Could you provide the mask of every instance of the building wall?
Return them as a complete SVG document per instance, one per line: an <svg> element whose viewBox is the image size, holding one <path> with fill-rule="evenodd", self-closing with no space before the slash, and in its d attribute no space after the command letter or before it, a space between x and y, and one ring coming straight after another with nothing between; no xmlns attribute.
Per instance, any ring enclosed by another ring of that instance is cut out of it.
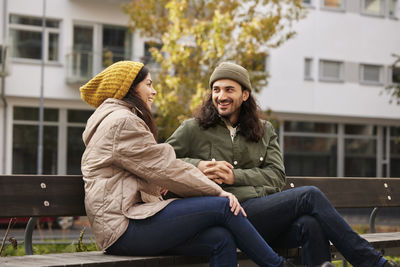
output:
<svg viewBox="0 0 400 267"><path fill-rule="evenodd" d="M50 64L46 64L45 73L44 92L45 98L60 99L74 99L80 102L79 89L79 85L70 85L65 82L66 78L66 55L71 52L73 41L73 27L74 23L85 23L90 25L99 24L108 24L112 25L127 26L128 18L120 9L118 5L124 1L117 1L117 3L111 1L75 0L48 0L46 3L46 17L54 19L60 20L60 56L59 63ZM7 96L34 97L38 97L40 90L40 82L41 74L40 61L33 62L29 60L18 59L13 61L11 68L12 75L7 78L7 83L6 92ZM13 0L8 2L8 14L26 15L42 17L42 1ZM101 36L96 36L95 39L101 40ZM30 86L27 86L27 81L29 81Z"/></svg>
<svg viewBox="0 0 400 267"><path fill-rule="evenodd" d="M270 78L268 87L260 93L260 105L264 108L270 108L276 112L332 115L339 117L357 117L374 119L378 121L383 118L400 121L400 106L393 104L389 104L389 98L384 89L388 82L388 68L394 61L393 53L400 54L400 20L386 17L379 17L350 12L340 12L322 9L319 1L315 1L313 7L308 9L307 17L296 24L297 36L288 41L278 48L271 51L270 60ZM324 82L319 80L319 59L344 61L345 82ZM359 82L359 63L380 65L384 66L384 85L366 85ZM313 58L312 73L313 80L304 80L304 58ZM360 1L346 1L356 7Z"/></svg>
<svg viewBox="0 0 400 267"><path fill-rule="evenodd" d="M58 141L56 150L57 161L52 168L58 173L67 173L68 151L68 125L80 127L82 123L67 122L67 112L73 110L82 111L87 110L91 112L93 109L81 101L78 87L84 82L66 83L68 64L67 56L71 53L73 44L73 24L88 25L94 28L93 44L95 45L102 42L101 25L113 25L126 27L129 18L121 11L120 6L125 0L112 1L106 0L46 0L46 18L60 20L59 31L59 49L57 62L46 63L44 70L44 109L57 109L59 118L56 122L45 122L45 129L49 123L57 128ZM1 140L0 145L0 153L2 161L0 165L0 173L12 173L15 165L23 165L23 162L18 163L13 162L15 155L15 139L19 134L14 131L15 125L23 124L30 125L38 125L38 121L16 121L14 117L14 110L23 107L34 108L37 113L41 86L41 60L13 58L10 65L10 75L5 78L5 95L8 107L5 121L3 105L0 105ZM43 2L26 0L2 0L0 6L0 13L6 5L6 21L0 21L0 34L6 23L7 38L2 43L12 44L9 33L9 14L41 18L43 10ZM132 54L130 59L139 59L133 54L144 50L139 48L133 49L134 44L132 35ZM93 71L93 75L101 70L101 61ZM34 141L34 137L26 142ZM26 159L33 155L25 155ZM43 140L45 145L48 140ZM7 133L5 138L3 132Z"/></svg>
<svg viewBox="0 0 400 267"><path fill-rule="evenodd" d="M394 61L393 53L400 54L400 21L387 15L387 9L382 16L365 15L362 10L362 0L344 1L344 10L338 11L322 7L323 1L314 0L307 10L307 17L295 25L297 36L271 52L268 65L271 77L268 86L258 96L260 106L264 109L270 108L282 123L279 129L280 141L284 156L287 175L328 176L400 176L397 166L400 162L399 146L396 142L400 120L400 105L389 103L390 99L384 88L391 82L391 71L389 67ZM321 79L321 60L343 61L343 81L337 82L325 81ZM382 65L381 84L367 84L361 80L360 64ZM311 78L305 78L305 58L312 59ZM397 17L399 14L399 6L397 2ZM386 8L389 1L384 1Z"/></svg>

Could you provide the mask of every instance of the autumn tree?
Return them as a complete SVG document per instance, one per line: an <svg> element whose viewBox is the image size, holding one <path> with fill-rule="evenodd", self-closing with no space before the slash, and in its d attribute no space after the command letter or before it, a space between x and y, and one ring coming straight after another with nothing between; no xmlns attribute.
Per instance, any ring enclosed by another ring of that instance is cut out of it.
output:
<svg viewBox="0 0 400 267"><path fill-rule="evenodd" d="M191 116L192 111L199 105L208 91L208 80L213 69L222 61L231 61L242 65L250 71L252 84L256 92L261 90L267 83L268 75L265 70L266 60L269 49L277 47L294 35L292 23L305 15L300 0L156 0L133 0L122 8L129 16L129 26L134 31L139 31L141 35L150 39L155 46L149 51L159 67L152 74L157 92L156 103L157 109L156 116L160 139L165 140L183 120Z"/></svg>
<svg viewBox="0 0 400 267"><path fill-rule="evenodd" d="M400 104L400 83L395 83L388 85L386 88L387 92L390 94L391 98L391 102L395 101L399 106ZM394 54L393 53L393 57L395 57L395 60L391 67L392 69L392 80L397 82L400 81L400 55Z"/></svg>

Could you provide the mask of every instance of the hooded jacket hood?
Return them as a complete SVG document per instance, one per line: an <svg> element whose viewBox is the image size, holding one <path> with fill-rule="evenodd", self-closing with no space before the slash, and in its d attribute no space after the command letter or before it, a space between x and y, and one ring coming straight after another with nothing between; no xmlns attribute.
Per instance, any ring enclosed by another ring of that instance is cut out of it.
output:
<svg viewBox="0 0 400 267"><path fill-rule="evenodd" d="M88 145L93 135L96 131L99 125L103 122L105 118L113 112L122 109L120 108L126 106L124 107L131 109L132 109L132 106L125 102L124 101L111 98L105 100L95 111L89 119L88 119L86 127L82 135L82 139L86 147Z"/></svg>

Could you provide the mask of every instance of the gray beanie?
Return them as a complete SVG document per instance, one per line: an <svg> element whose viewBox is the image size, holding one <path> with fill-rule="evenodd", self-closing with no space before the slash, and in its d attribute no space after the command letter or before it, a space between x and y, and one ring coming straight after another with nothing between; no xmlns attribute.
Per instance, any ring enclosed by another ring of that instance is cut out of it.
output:
<svg viewBox="0 0 400 267"><path fill-rule="evenodd" d="M228 62L223 62L218 66L216 67L210 78L209 84L211 89L212 87L214 82L218 80L225 79L229 79L237 82L243 86L247 89L251 91L252 89L251 85L248 71L243 67L237 64Z"/></svg>

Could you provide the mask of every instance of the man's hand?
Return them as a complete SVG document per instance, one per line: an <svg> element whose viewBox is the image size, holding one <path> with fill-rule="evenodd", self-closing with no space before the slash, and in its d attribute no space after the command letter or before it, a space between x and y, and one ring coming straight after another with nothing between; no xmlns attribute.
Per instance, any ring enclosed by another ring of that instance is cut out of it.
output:
<svg viewBox="0 0 400 267"><path fill-rule="evenodd" d="M226 184L233 184L235 180L234 174L232 170L233 166L229 163L225 161L200 161L197 167L210 179L219 184L225 183Z"/></svg>

